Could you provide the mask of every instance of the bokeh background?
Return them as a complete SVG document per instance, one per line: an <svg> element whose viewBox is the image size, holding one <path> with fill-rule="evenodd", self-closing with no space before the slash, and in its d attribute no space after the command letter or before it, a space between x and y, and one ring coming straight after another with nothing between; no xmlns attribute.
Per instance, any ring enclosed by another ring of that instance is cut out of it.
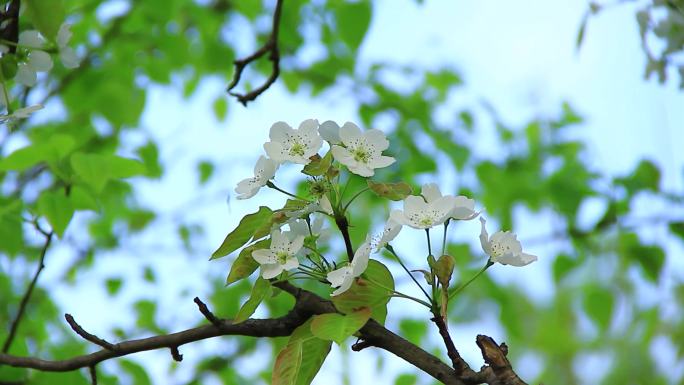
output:
<svg viewBox="0 0 684 385"><path fill-rule="evenodd" d="M78 207L63 236L51 244L39 283L10 352L53 359L94 351L67 328L61 314L70 312L87 330L112 342L179 330L204 323L191 298L203 297L220 317L232 318L251 290L247 281L226 287L224 282L234 256L209 262L209 256L244 215L263 205L279 208L286 198L269 190L247 201L235 201L234 185L250 175L275 120L295 125L310 117L384 130L398 164L378 174L378 179L419 184L437 180L443 191L475 197L491 228L514 229L528 252L538 255L540 261L523 268L496 265L457 299L450 312L450 327L458 348L475 369L483 363L474 336L484 333L507 343L515 370L531 384L677 384L684 380L684 250L684 101L683 84L684 6L681 1L626 1L589 4L583 1L318 1L286 0L280 33L281 74L277 82L246 108L224 92L233 75L232 60L253 53L270 33L274 0L67 1L65 14L75 33L72 42L84 60L77 70L56 67L29 90L8 83L16 100L47 105L27 123L0 127L0 155L45 142L58 133L76 138L76 151L113 153L143 161L145 173L129 179L110 178L89 209ZM142 353L100 364L100 384L225 384L268 383L273 358L285 341L224 337L180 347L184 362L175 364L166 351ZM24 170L1 170L0 249L0 325L9 325L36 265L43 238L30 223L16 224L16 217L35 218L47 229L50 225L37 202L47 192L58 190L61 176L38 163ZM397 358L369 349L353 354L348 344L334 348L314 384L429 384L435 381ZM394 298L389 305L388 327L439 356L446 357L438 335L422 309ZM456 279L466 280L486 263L478 244L479 222L460 223L449 240L449 250L458 260ZM365 195L352 210L355 244L384 223L391 204ZM30 384L89 383L86 371L63 374L31 372L0 367L0 380ZM415 269L424 266L424 234L404 229L394 245ZM238 89L257 88L270 73L270 63L264 61L248 68ZM269 299L256 314L262 317L284 313L292 302L282 295ZM304 178L296 167L286 167L277 175L278 184L294 190ZM415 292L408 279L387 257L375 256L390 267L401 290Z"/></svg>

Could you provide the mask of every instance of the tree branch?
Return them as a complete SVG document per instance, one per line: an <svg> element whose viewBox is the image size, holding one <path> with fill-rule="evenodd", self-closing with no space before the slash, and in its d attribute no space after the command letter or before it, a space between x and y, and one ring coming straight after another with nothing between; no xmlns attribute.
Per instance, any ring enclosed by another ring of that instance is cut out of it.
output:
<svg viewBox="0 0 684 385"><path fill-rule="evenodd" d="M280 57L278 43L278 37L283 4L284 0L278 0L275 7L271 33L266 43L254 53L242 59L238 59L234 61L235 71L232 81L227 88L227 92L235 98L246 107L248 102L254 100L271 86L276 80L279 75L280 69ZM269 52L268 58L272 63L272 72L268 79L259 87L248 93L244 94L237 93L231 91L236 87L240 80L243 72L247 65L255 61L263 56Z"/></svg>
<svg viewBox="0 0 684 385"><path fill-rule="evenodd" d="M70 314L65 314L65 318L74 332L86 340L95 344L105 349L113 351L117 349L116 345L110 343L105 340L98 337L84 330L75 320Z"/></svg>
<svg viewBox="0 0 684 385"><path fill-rule="evenodd" d="M21 300L17 313L10 327L10 331L2 347L2 353L6 353L8 352L17 333L18 327L25 312L26 308L37 282L38 278L45 266L44 262L47 251L51 243L54 233L52 230L46 236L45 242L41 250L39 260L38 267L35 272L33 278Z"/></svg>
<svg viewBox="0 0 684 385"><path fill-rule="evenodd" d="M332 302L306 290L297 287L287 282L280 282L273 285L294 296L296 300L294 308L285 316L275 319L252 319L236 324L226 320L219 320L215 323L175 333L117 343L114 350L104 349L93 353L59 361L52 361L29 357L20 357L0 353L0 364L46 371L69 371L87 367L93 372L95 365L105 360L138 352L166 348L171 349L174 358L178 358L178 347L184 344L223 335L239 335L257 337L274 337L290 335L294 329L302 324L314 314L338 312ZM467 368L461 375L438 358L387 329L371 318L358 332L360 340L352 347L356 351L372 346L388 351L447 385L465 385L485 383L501 385L526 385L515 374L505 355L505 345L498 346L490 337L478 336L477 342L481 349L486 362L492 366L485 366L478 372L473 371L464 363Z"/></svg>

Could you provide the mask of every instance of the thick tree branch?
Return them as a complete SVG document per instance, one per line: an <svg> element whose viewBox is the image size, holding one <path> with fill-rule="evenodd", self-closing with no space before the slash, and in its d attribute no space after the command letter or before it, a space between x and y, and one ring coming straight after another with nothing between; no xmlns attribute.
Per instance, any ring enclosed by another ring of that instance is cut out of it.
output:
<svg viewBox="0 0 684 385"><path fill-rule="evenodd" d="M226 320L219 320L215 323L175 333L118 343L113 350L107 349L61 361L52 361L29 357L19 357L0 353L0 364L36 369L46 371L69 371L87 367L93 372L96 364L105 360L138 352L163 348L170 348L175 359L179 358L178 347L187 343L223 335L238 335L258 337L273 337L290 335L295 328L302 324L314 314L337 312L332 302L286 282L281 282L273 284L294 296L296 300L295 307L285 316L275 319L250 319L236 325ZM490 366L485 366L477 373L473 371L464 363L466 369L460 375L451 367L419 347L390 331L375 321L370 319L358 333L360 340L352 348L357 351L372 346L388 351L447 385L464 385L485 383L504 385L525 385L515 374L505 356L504 345L498 346L490 337L478 336L478 342L486 361ZM206 308L206 313L212 313Z"/></svg>
<svg viewBox="0 0 684 385"><path fill-rule="evenodd" d="M9 350L16 335L19 326L38 279L45 266L44 262L47 251L51 243L54 233L52 230L47 235L43 246L40 253L38 266L30 283L21 301L16 315L10 327L9 333L3 345L2 350L3 353L7 353Z"/></svg>
<svg viewBox="0 0 684 385"><path fill-rule="evenodd" d="M246 107L248 102L254 100L271 86L276 80L279 75L280 69L280 56L278 44L278 37L283 4L284 0L278 0L276 4L273 17L272 30L268 39L261 48L247 57L240 59L234 61L235 71L232 81L227 88L227 92L235 98ZM259 59L269 52L268 58L272 63L272 71L270 76L261 86L246 94L241 94L231 91L236 87L240 80L243 72L247 65Z"/></svg>

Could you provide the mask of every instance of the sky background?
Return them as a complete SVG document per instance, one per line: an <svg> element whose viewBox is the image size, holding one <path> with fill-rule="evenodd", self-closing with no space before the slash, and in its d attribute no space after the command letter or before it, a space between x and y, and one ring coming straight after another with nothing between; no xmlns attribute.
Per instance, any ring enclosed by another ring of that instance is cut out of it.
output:
<svg viewBox="0 0 684 385"><path fill-rule="evenodd" d="M597 168L609 173L627 173L644 156L656 162L663 172L663 188L680 192L684 186L684 94L677 89L678 79L674 73L666 86L643 78L646 58L640 49L634 4L612 7L590 19L581 50L575 48L576 35L588 4L583 1L425 1L422 5L406 0L374 1L373 23L359 55L359 67L378 60L436 68L446 65L459 69L465 83L453 102L483 113L482 100L489 101L509 126L522 125L536 117L557 117L562 102L568 101L587 121L572 132L589 143L587 155ZM155 87L148 92L148 105L142 121L144 128L160 141L161 159L167 166L164 180L137 184L144 204L164 213L155 224L155 234L133 238L124 250L103 257L88 274L77 277L78 285L64 284L64 266L76 257L67 244L57 246L40 282L51 289L64 311L72 314L88 331L107 337L112 326L132 326L135 321L127 305L131 299L147 294L160 304L161 323L178 330L199 321L192 298L209 296L208 276L226 275L229 259L207 262L209 255L236 224L236 219L279 197L268 190L247 201L235 202L232 190L238 181L250 176L272 123L281 120L295 126L305 119L361 122L355 114L355 101L338 97L310 98L304 94L291 97L278 82L246 109L230 98L227 121L216 121L211 107L215 98L223 94L226 80L209 78L201 84L199 93L187 101L172 87ZM352 384L385 384L390 377L375 368L375 361L367 351L351 354L351 364L335 349L314 384L342 384L340 374L350 364ZM515 280L540 301L551 296L548 260L544 260L545 245L536 244L526 250L541 257L539 262L520 270L494 269L491 274L502 281ZM478 368L482 360L474 343L475 334L485 332L496 339L503 334L494 316L476 325L461 325L454 333L457 345L471 365ZM208 242L201 255L185 256L179 241L173 239L175 219L181 216L206 225ZM176 379L184 379L182 367L192 367L194 350L230 349L229 337L181 347L185 357ZM217 162L218 173L203 190L196 189L196 162L205 159ZM479 156L497 152L492 144L493 127L484 120L478 120L482 138L472 151ZM668 268L680 277L684 272L681 246L668 243ZM102 278L119 276L128 279L121 296L110 298L102 286ZM526 221L518 221L515 230L523 241L544 234L543 229ZM522 378L536 375L535 357L529 357L517 369ZM155 285L144 281L140 265L151 264L159 271ZM466 223L458 230L476 242L480 223ZM136 354L134 360L169 359L167 351ZM390 304L390 315L394 311L423 311L395 299ZM413 372L388 355L386 371ZM164 366L152 366L156 384L167 383ZM277 177L284 182L299 171L292 168ZM594 365L599 372L601 358L587 358L583 365ZM413 237L405 230L398 240L409 244ZM143 136L130 136L130 143L145 141ZM645 298L657 298L659 293L646 293ZM684 371L684 364L680 363L676 370Z"/></svg>

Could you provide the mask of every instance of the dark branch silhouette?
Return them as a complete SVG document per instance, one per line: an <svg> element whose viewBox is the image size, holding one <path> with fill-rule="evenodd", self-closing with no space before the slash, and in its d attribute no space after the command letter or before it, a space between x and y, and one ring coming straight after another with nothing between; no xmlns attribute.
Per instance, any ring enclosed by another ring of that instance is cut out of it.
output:
<svg viewBox="0 0 684 385"><path fill-rule="evenodd" d="M114 345L114 349L103 349L93 353L64 360L50 361L32 357L21 357L0 353L0 364L46 371L69 371L88 367L95 382L95 366L102 361L138 352L166 348L170 349L175 360L181 357L177 347L192 342L224 335L239 335L257 337L273 337L288 336L299 326L308 320L312 315L337 312L332 302L286 282L279 282L274 285L295 297L296 301L293 309L283 317L272 319L251 319L235 324L228 320L216 319L212 324L190 329L175 333L128 341L124 341ZM465 362L461 374L438 358L387 329L382 325L371 319L358 332L360 341L355 344L356 350L373 346L394 354L445 384L452 385L478 384L482 383L512 385L525 385L515 374L506 357L507 350L496 344L490 337L479 336L477 341L487 365L478 372L474 372ZM201 312L207 318L207 314L214 314L197 298L196 303L204 305ZM90 339L100 342L105 340L88 333Z"/></svg>
<svg viewBox="0 0 684 385"><path fill-rule="evenodd" d="M227 92L235 98L246 107L248 102L254 100L265 91L277 80L280 70L280 54L278 44L278 37L282 10L283 0L278 0L276 4L273 17L272 30L268 40L254 53L242 59L238 59L234 61L235 71L232 81L227 88ZM268 58L272 63L272 70L270 75L262 85L248 93L242 94L231 91L236 87L240 80L245 67L268 53Z"/></svg>

